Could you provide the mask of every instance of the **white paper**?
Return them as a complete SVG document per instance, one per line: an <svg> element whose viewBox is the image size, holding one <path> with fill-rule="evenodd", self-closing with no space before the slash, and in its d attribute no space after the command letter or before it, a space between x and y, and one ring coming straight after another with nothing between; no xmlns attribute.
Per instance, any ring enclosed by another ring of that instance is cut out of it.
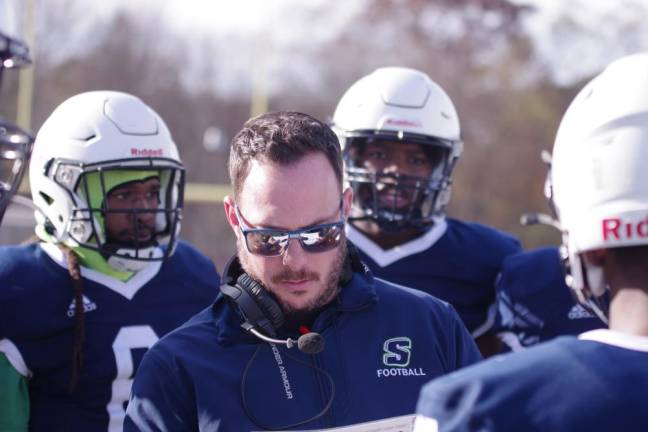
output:
<svg viewBox="0 0 648 432"><path fill-rule="evenodd" d="M435 419L419 415L413 414L408 415L384 419L340 427L320 430L322 432L438 432L438 425Z"/></svg>

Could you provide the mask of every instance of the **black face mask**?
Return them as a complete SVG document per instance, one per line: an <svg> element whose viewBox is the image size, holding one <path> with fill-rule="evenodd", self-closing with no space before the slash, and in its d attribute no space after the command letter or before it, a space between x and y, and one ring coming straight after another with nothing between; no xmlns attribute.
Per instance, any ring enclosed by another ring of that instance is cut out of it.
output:
<svg viewBox="0 0 648 432"><path fill-rule="evenodd" d="M437 217L443 213L449 197L451 180L450 175L455 161L450 159L453 142L429 137L410 135L401 139L385 133L376 135L360 134L356 137L347 138L344 155L345 165L345 179L354 190L354 203L350 221L370 220L376 222L384 231L395 232L410 228L425 229L432 225ZM393 172L382 172L369 169L364 162L368 149L380 149L383 144L386 152L383 157L389 158L399 142L419 145L420 153L425 154L430 173L427 177L416 176Z"/></svg>
<svg viewBox="0 0 648 432"><path fill-rule="evenodd" d="M32 148L33 138L30 134L24 131L0 117L0 222L14 194L17 190L22 180Z"/></svg>

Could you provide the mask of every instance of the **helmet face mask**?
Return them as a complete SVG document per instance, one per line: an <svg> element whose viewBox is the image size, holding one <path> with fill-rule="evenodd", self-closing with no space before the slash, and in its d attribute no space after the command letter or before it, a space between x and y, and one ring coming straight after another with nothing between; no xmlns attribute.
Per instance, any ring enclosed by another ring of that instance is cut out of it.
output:
<svg viewBox="0 0 648 432"><path fill-rule="evenodd" d="M6 122L0 118L0 222L10 202L12 197L17 190L23 177L27 164L33 141L33 137L13 124Z"/></svg>
<svg viewBox="0 0 648 432"><path fill-rule="evenodd" d="M0 32L0 60L4 68L22 67L31 63L28 46L18 39L15 39Z"/></svg>
<svg viewBox="0 0 648 432"><path fill-rule="evenodd" d="M23 177L32 147L33 138L28 132L24 131L14 124L0 117L0 221L1 221L13 195L17 190ZM11 0L0 0L0 85L2 81L2 76L5 69L16 68L26 65L30 63L29 51L27 45L21 41L17 26L18 18L16 3Z"/></svg>
<svg viewBox="0 0 648 432"><path fill-rule="evenodd" d="M185 176L184 167L177 160L158 158L117 160L85 165L74 161L52 160L46 176L66 192L72 204L67 236L68 241L98 252L108 258L140 261L145 262L163 260L174 251L170 248L161 253L156 250L159 245L175 243L182 216ZM159 193L155 200L155 206L114 208L109 205L112 190L125 188L129 183L148 181L155 178ZM110 218L129 219L129 238L120 238L116 235L111 235ZM54 201L46 194L42 194L45 201ZM146 223L140 221L146 218L152 222ZM54 228L50 223L49 230L54 232Z"/></svg>
<svg viewBox="0 0 648 432"><path fill-rule="evenodd" d="M397 231L409 228L422 229L434 223L434 219L442 214L447 201L443 196L447 196L451 182L450 178L453 162L450 158L452 143L446 141L420 137L404 136L401 142L394 134L372 134L347 137L344 154L346 182L354 189L354 207L350 216L350 221L371 220L377 223L384 231Z"/></svg>
<svg viewBox="0 0 648 432"><path fill-rule="evenodd" d="M19 31L18 20L19 16L16 4L13 0L0 0L0 75L3 68L21 67L31 63L28 46L23 42Z"/></svg>
<svg viewBox="0 0 648 432"><path fill-rule="evenodd" d="M443 215L450 197L451 173L463 149L458 118L454 105L446 93L425 74L417 70L399 67L380 68L357 81L345 92L337 106L333 119L333 127L341 142L344 152L346 181L354 190L354 204L350 217L351 221L369 220L375 222L384 231L396 231L427 228ZM386 147L384 155L372 159L371 155L379 144Z"/></svg>
<svg viewBox="0 0 648 432"><path fill-rule="evenodd" d="M119 271L139 271L151 262L164 260L173 253L178 237L182 215L185 172L174 142L162 119L139 99L126 93L99 91L80 94L67 100L52 113L38 133L31 162L30 179L33 201L39 210L36 214L37 221L54 240L73 248L80 247L99 252L111 267Z"/></svg>

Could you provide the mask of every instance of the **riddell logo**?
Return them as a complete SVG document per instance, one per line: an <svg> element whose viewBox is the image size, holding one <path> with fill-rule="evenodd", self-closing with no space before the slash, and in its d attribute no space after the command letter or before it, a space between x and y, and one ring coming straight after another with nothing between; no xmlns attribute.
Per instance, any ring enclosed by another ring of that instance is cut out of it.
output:
<svg viewBox="0 0 648 432"><path fill-rule="evenodd" d="M161 148L157 149L145 149L131 148L131 156L142 157L152 157L161 156L163 155L163 151Z"/></svg>
<svg viewBox="0 0 648 432"><path fill-rule="evenodd" d="M385 121L386 126L387 125L396 126L401 126L418 127L416 128L421 127L421 123L417 121L408 120L406 119L396 119L390 118Z"/></svg>
<svg viewBox="0 0 648 432"><path fill-rule="evenodd" d="M610 218L602 220L602 232L604 241L613 240L620 240L640 238L648 238L648 217L635 222L633 221L625 222L618 218Z"/></svg>

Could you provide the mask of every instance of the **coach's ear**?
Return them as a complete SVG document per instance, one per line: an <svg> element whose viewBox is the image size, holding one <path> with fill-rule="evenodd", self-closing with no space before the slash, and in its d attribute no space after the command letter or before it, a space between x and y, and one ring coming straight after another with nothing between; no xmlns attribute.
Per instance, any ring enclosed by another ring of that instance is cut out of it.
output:
<svg viewBox="0 0 648 432"><path fill-rule="evenodd" d="M345 221L348 219L350 213L353 200L353 191L351 187L348 187L343 193L342 199L343 201L343 210L344 208L343 214Z"/></svg>
<svg viewBox="0 0 648 432"><path fill-rule="evenodd" d="M225 215L230 226L233 230L237 238L240 234L238 217L237 219L235 208L235 200L230 196L228 195L224 197L223 203L224 207Z"/></svg>

